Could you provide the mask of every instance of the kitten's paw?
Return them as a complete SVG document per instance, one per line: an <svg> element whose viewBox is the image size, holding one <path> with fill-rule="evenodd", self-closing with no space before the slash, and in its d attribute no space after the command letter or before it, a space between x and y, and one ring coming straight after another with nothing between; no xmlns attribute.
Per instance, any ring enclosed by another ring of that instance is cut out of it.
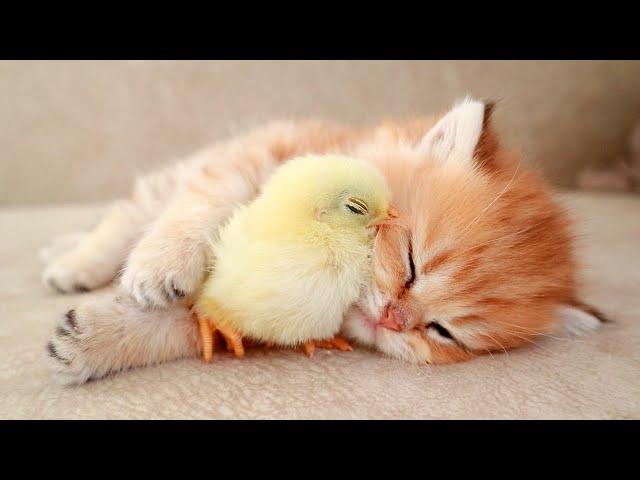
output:
<svg viewBox="0 0 640 480"><path fill-rule="evenodd" d="M54 238L45 246L38 251L39 257L44 264L47 265L62 254L72 249L86 236L86 232L76 232L58 236Z"/></svg>
<svg viewBox="0 0 640 480"><path fill-rule="evenodd" d="M121 280L122 285L136 300L141 305L147 307L161 307L195 292L203 278L206 264L204 252L201 248L193 248L185 249L180 245L169 246L165 243L155 246L150 242L143 240L131 253Z"/></svg>
<svg viewBox="0 0 640 480"><path fill-rule="evenodd" d="M84 383L94 376L95 372L88 361L87 352L89 353L92 336L91 326L75 309L67 311L55 327L54 333L45 348L45 360L57 380L63 385L76 385Z"/></svg>
<svg viewBox="0 0 640 480"><path fill-rule="evenodd" d="M576 337L580 337L588 335L600 329L604 323L608 321L604 315L596 309L585 304L578 305L562 305L557 310L558 317L557 332L559 336Z"/></svg>
<svg viewBox="0 0 640 480"><path fill-rule="evenodd" d="M42 277L44 284L50 288L60 293L83 292L90 291L108 284L116 275L116 271L104 259L94 258L87 258L83 255L79 255L74 249L63 254L56 258L46 267Z"/></svg>
<svg viewBox="0 0 640 480"><path fill-rule="evenodd" d="M43 349L46 362L56 379L64 385L78 385L90 380L95 380L128 369L180 358L197 356L200 348L198 327L189 309L178 302L168 309L141 309L135 299L124 292L119 292L115 297L111 291L106 291L104 295L95 294L89 299L60 317L49 340Z"/></svg>

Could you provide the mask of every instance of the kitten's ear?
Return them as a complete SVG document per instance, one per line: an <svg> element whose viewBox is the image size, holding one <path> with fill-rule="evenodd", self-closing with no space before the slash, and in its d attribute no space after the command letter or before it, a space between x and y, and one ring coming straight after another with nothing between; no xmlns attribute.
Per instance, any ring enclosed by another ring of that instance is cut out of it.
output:
<svg viewBox="0 0 640 480"><path fill-rule="evenodd" d="M495 103L487 103L467 98L458 103L424 136L419 147L422 152L441 162L456 161L471 162L475 156L480 163L486 163L497 149L497 142L490 129L490 119Z"/></svg>

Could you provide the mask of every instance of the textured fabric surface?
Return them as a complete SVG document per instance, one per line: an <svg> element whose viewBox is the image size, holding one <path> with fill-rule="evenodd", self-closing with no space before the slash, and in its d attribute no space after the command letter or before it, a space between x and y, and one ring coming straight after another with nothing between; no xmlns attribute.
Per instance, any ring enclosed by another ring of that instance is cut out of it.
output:
<svg viewBox="0 0 640 480"><path fill-rule="evenodd" d="M35 252L53 235L93 225L102 206L0 209L2 266L0 280L0 418L106 418L110 419L217 418L377 418L386 419L409 418L640 418L640 199L624 196L569 194L562 196L579 221L580 251L586 265L584 273L584 297L604 310L616 321L592 336L576 340L548 338L536 346L504 354L483 357L467 363L436 367L407 365L361 349L347 354L321 351L311 360L295 352L248 350L247 358L237 359L222 353L211 366L192 359L131 371L78 387L61 387L52 380L42 361L43 347L57 317L79 300L80 296L60 296L46 292L39 282L40 264ZM84 295L104 295L104 291Z"/></svg>
<svg viewBox="0 0 640 480"><path fill-rule="evenodd" d="M0 160L0 205L100 201L127 193L136 173L147 171L212 142L228 137L275 118L315 117L362 125L382 117L431 114L447 110L453 101L467 95L500 100L493 119L504 143L522 150L527 160L540 167L553 182L570 187L583 165L611 165L624 148L630 131L640 113L640 61L473 61L1 61L0 68L0 144L3 150Z"/></svg>

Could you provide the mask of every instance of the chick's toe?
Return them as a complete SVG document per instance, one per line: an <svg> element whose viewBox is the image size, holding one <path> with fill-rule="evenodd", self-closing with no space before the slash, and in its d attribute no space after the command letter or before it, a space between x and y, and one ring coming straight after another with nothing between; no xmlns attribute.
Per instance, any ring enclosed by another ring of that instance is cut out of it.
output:
<svg viewBox="0 0 640 480"><path fill-rule="evenodd" d="M311 358L314 354L316 348L328 349L332 349L336 348L344 352L353 350L349 342L340 336L336 336L331 339L327 340L317 340L309 341L304 344L304 350L307 356Z"/></svg>

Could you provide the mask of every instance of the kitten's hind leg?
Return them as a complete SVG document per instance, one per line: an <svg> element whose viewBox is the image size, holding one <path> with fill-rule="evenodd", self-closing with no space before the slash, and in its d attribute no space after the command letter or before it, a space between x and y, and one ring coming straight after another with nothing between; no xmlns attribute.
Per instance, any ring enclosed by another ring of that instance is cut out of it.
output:
<svg viewBox="0 0 640 480"><path fill-rule="evenodd" d="M42 261L45 266L51 263L56 258L78 245L80 242L87 234L86 232L75 232L66 234L55 237L44 247L38 252L40 260Z"/></svg>
<svg viewBox="0 0 640 480"><path fill-rule="evenodd" d="M98 379L108 374L134 367L138 367L186 357L196 357L201 349L198 325L187 306L176 303L165 309L144 309L131 297L124 293L119 296L110 291L99 297L94 296L76 308L66 312L58 322L44 352L46 361L58 381L65 385L81 384L91 379Z"/></svg>
<svg viewBox="0 0 640 480"><path fill-rule="evenodd" d="M50 258L43 274L43 280L47 286L62 293L95 289L110 283L116 276L124 264L126 258L134 244L139 240L146 226L158 217L175 191L179 176L179 168L170 166L138 179L130 198L116 202L94 229L84 235L76 245L57 256L52 251L43 253ZM58 248L57 253L64 249Z"/></svg>
<svg viewBox="0 0 640 480"><path fill-rule="evenodd" d="M49 287L61 293L92 290L110 283L115 277L122 266L132 244L140 235L143 227L147 221L147 216L134 201L120 201L113 205L111 209L96 228L80 239L75 245L60 254L61 246L54 246L54 250L45 251L40 255L49 256L50 260L43 273L43 282Z"/></svg>

